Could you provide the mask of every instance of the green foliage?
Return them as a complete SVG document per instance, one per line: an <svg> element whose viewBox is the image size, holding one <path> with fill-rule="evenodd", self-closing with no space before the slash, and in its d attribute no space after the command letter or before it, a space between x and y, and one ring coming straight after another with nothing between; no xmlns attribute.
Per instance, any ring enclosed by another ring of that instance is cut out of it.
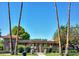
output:
<svg viewBox="0 0 79 59"><path fill-rule="evenodd" d="M24 49L25 48L28 54L30 51L30 47L28 46L25 47L24 45L18 45L19 53L23 53L22 52Z"/></svg>
<svg viewBox="0 0 79 59"><path fill-rule="evenodd" d="M68 52L68 56L79 56L79 52L76 50L69 50Z"/></svg>
<svg viewBox="0 0 79 59"><path fill-rule="evenodd" d="M25 48L27 52L28 53L29 53L31 48L29 47L31 46L26 46L26 47L23 45L18 45L19 53L23 53L22 52L24 49Z"/></svg>
<svg viewBox="0 0 79 59"><path fill-rule="evenodd" d="M69 50L68 53L77 53L77 50Z"/></svg>
<svg viewBox="0 0 79 59"><path fill-rule="evenodd" d="M21 36L21 39L27 39L27 41L30 37L30 34L26 33L28 32L25 32L24 28L20 26L19 34L18 34L20 38ZM16 26L14 27L13 27L12 31L12 35L17 35L17 33L18 27Z"/></svg>
<svg viewBox="0 0 79 59"><path fill-rule="evenodd" d="M31 48L30 47L26 47L27 54L28 53L30 53Z"/></svg>
<svg viewBox="0 0 79 59"><path fill-rule="evenodd" d="M17 35L17 26L15 26L12 30L12 35Z"/></svg>
<svg viewBox="0 0 79 59"><path fill-rule="evenodd" d="M3 44L1 42L0 46L0 50L3 50Z"/></svg>
<svg viewBox="0 0 79 59"><path fill-rule="evenodd" d="M0 38L0 43L3 43L4 42L3 38Z"/></svg>
<svg viewBox="0 0 79 59"><path fill-rule="evenodd" d="M22 53L24 49L25 48L21 47L19 49L19 53Z"/></svg>
<svg viewBox="0 0 79 59"><path fill-rule="evenodd" d="M20 45L19 43L18 48L23 47L24 48L26 46L22 45Z"/></svg>
<svg viewBox="0 0 79 59"><path fill-rule="evenodd" d="M21 35L22 39L29 39L30 35L26 32Z"/></svg>
<svg viewBox="0 0 79 59"><path fill-rule="evenodd" d="M4 47L3 41L5 40L0 39L0 50L3 50L3 45Z"/></svg>
<svg viewBox="0 0 79 59"><path fill-rule="evenodd" d="M23 45L18 45L19 54L20 53L22 53L24 49L25 46Z"/></svg>
<svg viewBox="0 0 79 59"><path fill-rule="evenodd" d="M60 29L60 33L61 41L61 45L63 45L67 42L65 42L66 38L67 28L66 26L61 26ZM56 30L56 32L54 34L54 40L59 41L58 38L58 30Z"/></svg>
<svg viewBox="0 0 79 59"><path fill-rule="evenodd" d="M69 53L68 56L79 56L79 53Z"/></svg>
<svg viewBox="0 0 79 59"><path fill-rule="evenodd" d="M68 34L70 34L69 38L69 42L71 42L73 44L79 44L79 26L77 25L73 27L72 25L70 28L70 33ZM67 35L67 26L61 26L60 29L61 42L61 45L64 45L66 43ZM56 30L56 32L54 34L54 40L59 41L58 38L58 30Z"/></svg>

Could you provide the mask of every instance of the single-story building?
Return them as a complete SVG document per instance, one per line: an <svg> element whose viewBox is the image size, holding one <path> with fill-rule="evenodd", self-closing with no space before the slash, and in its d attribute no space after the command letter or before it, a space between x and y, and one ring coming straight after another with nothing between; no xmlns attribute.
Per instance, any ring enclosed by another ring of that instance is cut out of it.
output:
<svg viewBox="0 0 79 59"><path fill-rule="evenodd" d="M45 45L52 46L57 45L59 44L54 41L41 40L35 39L37 40L31 40L33 39L29 40L25 40L19 39L18 42L18 44L21 44L27 46L28 45L32 45L37 46L38 50L38 52L40 52L44 51L44 47ZM0 36L0 38L3 38L4 40L3 44L4 42L4 50L6 51L10 51L10 36L8 35L6 36ZM17 36L13 35L12 36L12 41L14 49L15 49L15 45L17 38Z"/></svg>

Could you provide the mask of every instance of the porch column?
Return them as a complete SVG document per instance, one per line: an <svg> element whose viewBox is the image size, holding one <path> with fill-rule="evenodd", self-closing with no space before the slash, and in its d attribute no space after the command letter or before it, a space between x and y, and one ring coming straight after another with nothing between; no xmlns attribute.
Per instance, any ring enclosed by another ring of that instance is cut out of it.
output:
<svg viewBox="0 0 79 59"><path fill-rule="evenodd" d="M42 44L39 44L39 52L42 52Z"/></svg>

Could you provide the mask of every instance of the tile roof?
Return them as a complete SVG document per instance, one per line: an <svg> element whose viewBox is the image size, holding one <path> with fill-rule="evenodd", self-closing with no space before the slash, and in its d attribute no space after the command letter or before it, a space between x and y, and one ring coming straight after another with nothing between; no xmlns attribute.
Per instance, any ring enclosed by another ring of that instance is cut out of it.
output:
<svg viewBox="0 0 79 59"><path fill-rule="evenodd" d="M9 39L10 39L10 35L6 35L8 36L0 36L0 38ZM12 35L12 39L16 39L18 37L16 35Z"/></svg>

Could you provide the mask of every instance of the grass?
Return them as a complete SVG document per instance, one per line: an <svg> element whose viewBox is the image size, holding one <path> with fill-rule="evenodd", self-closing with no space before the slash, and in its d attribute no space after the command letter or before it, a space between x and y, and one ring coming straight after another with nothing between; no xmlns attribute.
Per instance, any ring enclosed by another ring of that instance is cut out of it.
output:
<svg viewBox="0 0 79 59"><path fill-rule="evenodd" d="M69 53L68 56L79 56L79 53Z"/></svg>
<svg viewBox="0 0 79 59"><path fill-rule="evenodd" d="M37 54L33 54L27 53L27 56L37 56Z"/></svg>
<svg viewBox="0 0 79 59"><path fill-rule="evenodd" d="M60 54L58 53L47 53L44 55L49 56L60 56Z"/></svg>
<svg viewBox="0 0 79 59"><path fill-rule="evenodd" d="M0 56L22 56L22 54L20 52L18 55L14 55L8 54L0 54ZM33 54L27 53L26 57L27 56L37 56L37 54Z"/></svg>
<svg viewBox="0 0 79 59"><path fill-rule="evenodd" d="M63 56L58 53L48 53L44 55L49 56ZM69 53L68 56L79 56L79 53Z"/></svg>
<svg viewBox="0 0 79 59"><path fill-rule="evenodd" d="M58 53L47 53L44 55L49 56L62 56ZM18 55L14 55L8 54L0 54L0 56L22 56L22 54L20 52ZM79 53L69 53L68 56L79 56ZM27 53L26 57L27 56L39 56L37 54L33 54Z"/></svg>

